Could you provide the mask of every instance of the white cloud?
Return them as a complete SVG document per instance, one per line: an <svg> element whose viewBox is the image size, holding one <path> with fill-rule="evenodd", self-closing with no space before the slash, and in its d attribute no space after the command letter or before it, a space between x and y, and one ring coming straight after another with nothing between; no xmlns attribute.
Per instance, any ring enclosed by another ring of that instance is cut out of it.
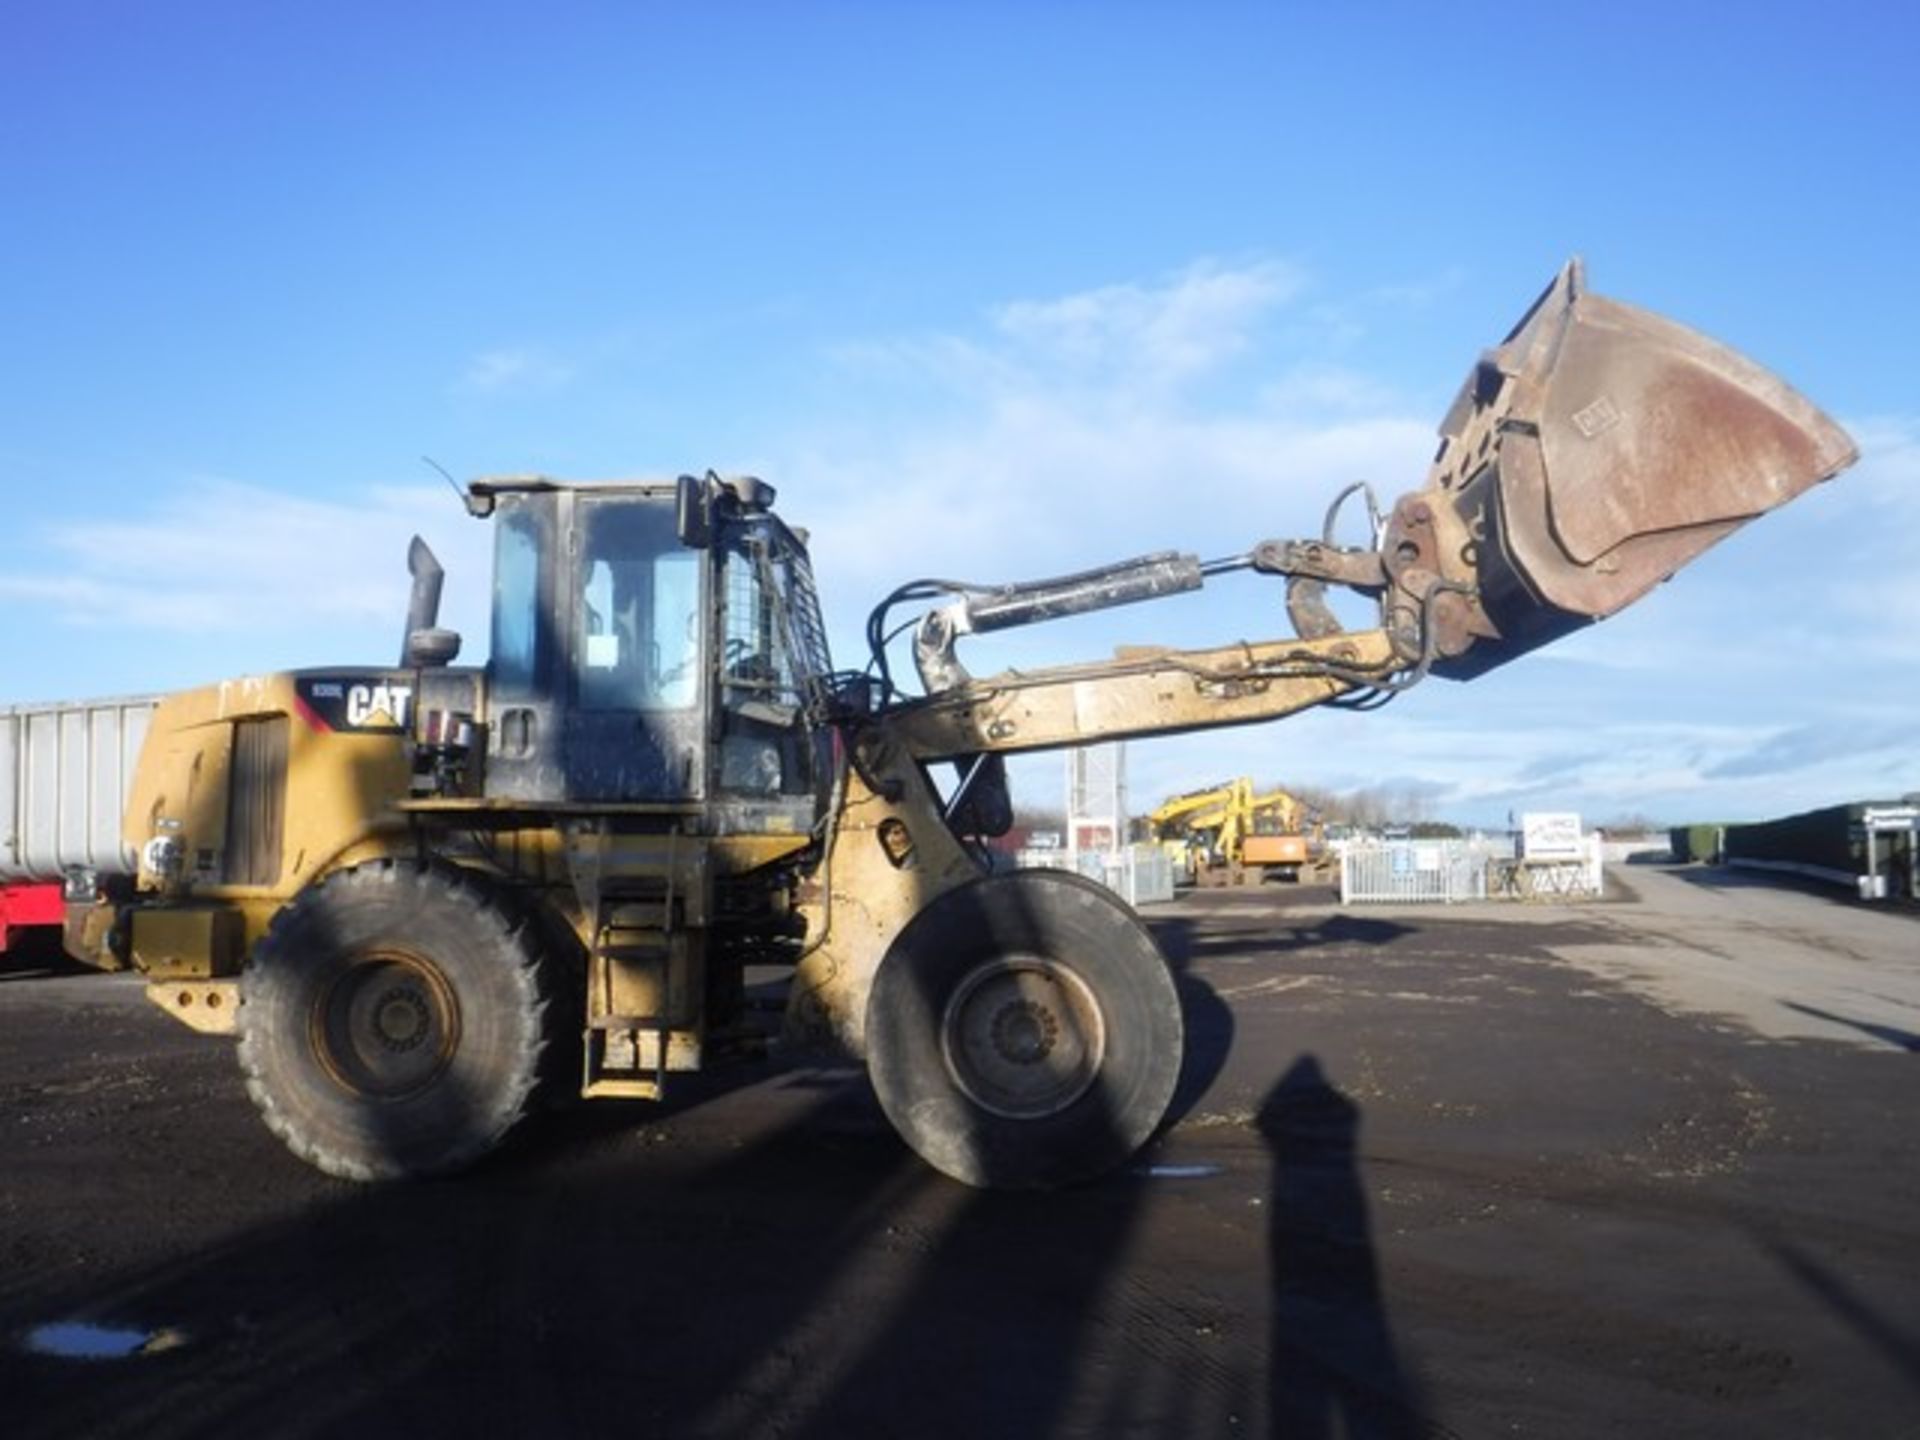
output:
<svg viewBox="0 0 1920 1440"><path fill-rule="evenodd" d="M835 348L827 397L802 431L746 433L749 465L778 484L787 518L810 529L839 664L863 664L858 637L868 606L897 583L926 574L989 582L1037 578L1160 549L1229 556L1267 537L1313 534L1336 491L1364 478L1388 501L1423 479L1438 415L1339 359L1339 338L1315 312L1354 314L1422 301L1418 294L1322 298L1290 264L1263 261L1237 266L1208 261L1163 278L999 305L955 332L881 337ZM1865 456L1854 472L1732 538L1638 608L1463 688L1434 680L1378 716L1314 712L1277 724L1214 731L1132 747L1136 803L1236 775L1346 789L1409 776L1434 789L1439 814L1492 822L1525 805L1690 818L1751 818L1920 785L1920 761L1845 743L1850 734L1882 736L1920 703L1920 583L1910 557L1920 551L1920 422L1896 417L1854 422ZM484 651L488 527L467 520L441 486L337 488L318 499L231 481L200 480L128 518L58 524L39 537L48 563L0 577L0 595L18 599L57 637L82 626L166 637L168 653L199 647L205 676L351 657L384 661L399 645L407 535L424 532L449 568L448 619ZM979 672L1101 655L1118 643L1190 646L1272 637L1285 630L1280 584L1238 576L1195 596L970 643L962 653ZM567 369L534 350L502 350L474 360L467 387L476 393L566 383ZM1061 760L1040 755L1015 767L1038 799L1058 795ZM1435 372L1450 381L1462 356Z"/></svg>
<svg viewBox="0 0 1920 1440"><path fill-rule="evenodd" d="M1913 558L1920 554L1920 441L1920 421L1873 416L1848 424L1863 455L1855 469L1834 483L1855 502L1846 508L1847 565L1815 565L1820 609L1844 627L1847 644L1864 664L1920 667L1920 567ZM1909 683L1909 697L1920 701L1920 679Z"/></svg>
<svg viewBox="0 0 1920 1440"><path fill-rule="evenodd" d="M1312 361L1295 364L1262 389L1258 400L1262 408L1272 412L1319 417L1390 412L1401 402L1392 390L1376 379L1337 364Z"/></svg>
<svg viewBox="0 0 1920 1440"><path fill-rule="evenodd" d="M1920 763L1895 720L1869 716L1841 717L1824 726L1675 722L1658 718L1658 702L1644 700L1615 715L1568 713L1557 726L1506 714L1496 701L1477 702L1470 692L1451 702L1434 681L1377 715L1352 717L1319 710L1273 724L1137 744L1130 748L1131 790L1138 810L1166 796L1242 773L1264 783L1309 785L1347 792L1416 777L1427 786L1434 816L1497 826L1510 810L1573 809L1595 821L1636 812L1673 822L1701 819L1761 819L1847 800L1896 795L1920 788ZM1058 803L1058 762L1039 756L1019 772L1035 801Z"/></svg>
<svg viewBox="0 0 1920 1440"><path fill-rule="evenodd" d="M573 379L573 369L541 350L529 348L503 348L481 352L468 362L457 383L456 389L483 394L557 390Z"/></svg>
<svg viewBox="0 0 1920 1440"><path fill-rule="evenodd" d="M1316 297L1292 268L1200 266L1156 284L1114 286L996 309L973 331L862 345L837 354L852 412L773 462L796 518L815 527L815 551L843 665L865 658L847 648L868 602L918 574L992 581L1032 578L1166 547L1223 556L1266 536L1311 533L1330 497L1351 479L1369 479L1388 501L1423 478L1437 415L1339 361L1338 318L1424 302L1426 294L1382 291L1345 301ZM1347 789L1409 775L1443 788L1439 811L1497 823L1508 808L1537 802L1607 814L1763 816L1920 779L1896 753L1866 754L1828 739L1850 694L1877 724L1876 702L1918 698L1910 668L1848 669L1851 656L1885 660L1916 642L1888 617L1912 613L1916 428L1903 421L1855 423L1866 459L1837 483L1732 538L1637 608L1464 688L1434 681L1377 717L1315 712L1282 722L1133 745L1133 791L1140 804L1237 774ZM1283 627L1279 589L1250 581L1192 597L963 646L976 672L1094 656L1116 643L1202 644L1274 635ZM1059 760L1038 755L1015 766L1042 801L1059 794Z"/></svg>
<svg viewBox="0 0 1920 1440"><path fill-rule="evenodd" d="M1304 289L1300 272L1280 262L1198 265L1160 283L1119 285L998 308L976 332L845 347L836 353L850 412L791 443L773 461L797 517L811 526L828 595L874 596L916 573L992 581L1055 573L1147 551L1183 547L1212 555L1244 551L1260 538L1317 529L1327 500L1352 479L1369 479L1388 492L1416 484L1432 447L1432 418L1410 414L1387 388L1309 356L1275 359L1264 330Z"/></svg>
<svg viewBox="0 0 1920 1440"><path fill-rule="evenodd" d="M46 527L37 544L49 567L0 575L0 594L31 604L39 631L80 630L167 637L169 651L201 650L208 657L198 669L209 675L341 658L343 646L371 646L360 659L379 664L398 651L409 583L405 562L409 537L418 532L428 539L449 573L442 622L466 629L474 644L483 638L488 535L441 486L367 487L338 499L316 499L231 480L204 478L184 484L143 512L122 519L67 522Z"/></svg>
<svg viewBox="0 0 1920 1440"><path fill-rule="evenodd" d="M1467 279L1465 268L1455 265L1422 279L1378 285L1367 291L1361 298L1364 303L1373 307L1394 310L1415 310L1427 308L1437 301L1458 291Z"/></svg>
<svg viewBox="0 0 1920 1440"><path fill-rule="evenodd" d="M1871 416L1850 420L1846 426L1860 448L1861 460L1841 481L1852 489L1867 491L1876 503L1910 512L1920 489L1920 421L1911 417Z"/></svg>
<svg viewBox="0 0 1920 1440"><path fill-rule="evenodd" d="M1299 269L1276 260L1236 267L1204 261L1159 286L1113 285L1053 300L1015 302L998 308L991 316L998 334L1041 363L1097 373L1131 391L1143 386L1156 392L1191 381L1247 351L1258 324L1273 310L1298 295L1306 282Z"/></svg>

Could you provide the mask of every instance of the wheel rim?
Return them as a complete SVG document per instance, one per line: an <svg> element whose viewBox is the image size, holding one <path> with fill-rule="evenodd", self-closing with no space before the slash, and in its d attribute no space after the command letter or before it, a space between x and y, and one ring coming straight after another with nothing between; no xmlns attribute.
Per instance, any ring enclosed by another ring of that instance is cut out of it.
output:
<svg viewBox="0 0 1920 1440"><path fill-rule="evenodd" d="M396 1099L420 1091L440 1076L455 1052L459 1034L458 1009L447 983L437 968L409 954L383 951L359 956L328 988L313 1013L314 1048L328 1072L339 1083L358 1094Z"/></svg>
<svg viewBox="0 0 1920 1440"><path fill-rule="evenodd" d="M943 1055L952 1079L973 1102L992 1113L1026 1121L1066 1110L1086 1093L1101 1069L1107 1045L1104 1018L1091 989L1068 967L1041 957L1013 956L979 966L964 978L945 1007L941 1031Z"/></svg>

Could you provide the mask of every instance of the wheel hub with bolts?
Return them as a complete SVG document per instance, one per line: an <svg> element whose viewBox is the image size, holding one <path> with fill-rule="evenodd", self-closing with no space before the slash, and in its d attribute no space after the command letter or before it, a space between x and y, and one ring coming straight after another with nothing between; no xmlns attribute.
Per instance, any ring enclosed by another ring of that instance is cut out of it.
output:
<svg viewBox="0 0 1920 1440"><path fill-rule="evenodd" d="M345 970L319 1000L313 1014L315 1050L333 1079L355 1093L394 1099L420 1090L438 1075L458 1048L458 1009L442 976L422 959L400 953L382 952L365 956Z"/></svg>
<svg viewBox="0 0 1920 1440"><path fill-rule="evenodd" d="M1059 1021L1050 1011L1030 1001L1020 1001L1004 1007L994 1018L992 1041L997 1054L1009 1063L1020 1065L1034 1064L1045 1060L1058 1043Z"/></svg>
<svg viewBox="0 0 1920 1440"><path fill-rule="evenodd" d="M974 1103L993 1113L1015 1119L1035 1119L1063 1111L1085 1095L1100 1071L1106 1048L1105 1020L1091 990L1069 967L1042 956L1009 956L980 965L964 978L945 1006L941 1032L943 1054L952 1080Z"/></svg>
<svg viewBox="0 0 1920 1440"><path fill-rule="evenodd" d="M1168 1111L1184 1052L1181 1007L1171 971L1143 925L1109 890L1077 875L1041 869L982 876L946 892L924 906L896 939L876 972L867 1008L867 1059L876 1095L895 1128L928 1163L968 1185L1049 1189L1110 1172L1146 1141Z"/></svg>
<svg viewBox="0 0 1920 1440"><path fill-rule="evenodd" d="M395 1054L416 1048L426 1037L431 1024L426 1003L415 988L397 985L380 996L375 1014L375 1028L378 1041Z"/></svg>

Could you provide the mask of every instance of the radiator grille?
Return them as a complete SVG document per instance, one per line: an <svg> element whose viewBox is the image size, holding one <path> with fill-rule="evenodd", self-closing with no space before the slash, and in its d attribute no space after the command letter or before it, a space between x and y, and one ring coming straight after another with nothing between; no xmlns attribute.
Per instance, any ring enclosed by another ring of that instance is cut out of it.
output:
<svg viewBox="0 0 1920 1440"><path fill-rule="evenodd" d="M283 715L241 720L235 723L223 878L227 884L270 885L280 878L288 747L288 719Z"/></svg>

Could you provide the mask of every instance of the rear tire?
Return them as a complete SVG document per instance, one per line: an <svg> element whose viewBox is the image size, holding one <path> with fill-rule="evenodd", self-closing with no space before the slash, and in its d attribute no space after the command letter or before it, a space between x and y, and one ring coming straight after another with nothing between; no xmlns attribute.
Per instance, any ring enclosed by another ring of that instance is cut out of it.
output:
<svg viewBox="0 0 1920 1440"><path fill-rule="evenodd" d="M1123 1164L1153 1134L1171 1103L1182 1062L1184 1030L1178 994L1164 957L1137 918L1104 887L1064 872L1031 870L984 877L938 898L913 919L894 942L876 975L867 1010L868 1065L883 1109L906 1142L935 1168L972 1186L1046 1189L1092 1178Z"/></svg>
<svg viewBox="0 0 1920 1440"><path fill-rule="evenodd" d="M493 898L455 871L384 861L335 873L300 895L277 915L241 978L239 1055L249 1092L269 1127L299 1156L329 1174L358 1181L440 1174L466 1166L496 1147L529 1108L546 1046L546 1000L534 927L510 918Z"/></svg>

